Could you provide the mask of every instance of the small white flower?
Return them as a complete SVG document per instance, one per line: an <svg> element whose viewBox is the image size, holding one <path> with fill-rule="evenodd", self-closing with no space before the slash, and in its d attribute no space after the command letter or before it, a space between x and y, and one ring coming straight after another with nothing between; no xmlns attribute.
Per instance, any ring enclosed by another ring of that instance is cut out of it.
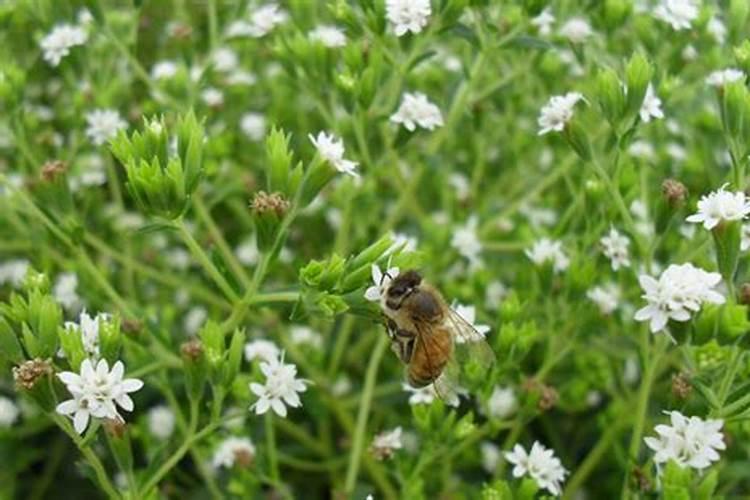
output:
<svg viewBox="0 0 750 500"><path fill-rule="evenodd" d="M223 105L224 101L224 95L220 90L210 87L203 90L200 95L202 100L207 106L212 107L219 107Z"/></svg>
<svg viewBox="0 0 750 500"><path fill-rule="evenodd" d="M54 27L52 31L41 40L40 45L43 51L43 59L49 63L53 67L58 66L61 60L69 54L72 47L83 45L87 40L88 36L85 30L80 27L67 24L63 24Z"/></svg>
<svg viewBox="0 0 750 500"><path fill-rule="evenodd" d="M4 284L8 283L15 288L17 288L22 284L30 265L29 261L25 259L13 259L0 264L0 286Z"/></svg>
<svg viewBox="0 0 750 500"><path fill-rule="evenodd" d="M63 273L58 276L52 289L52 293L55 298L67 311L76 312L80 309L82 305L81 300L76 291L78 283L78 279L75 273Z"/></svg>
<svg viewBox="0 0 750 500"><path fill-rule="evenodd" d="M352 384L348 377L344 375L340 375L334 382L331 388L331 394L337 397L343 396L351 392Z"/></svg>
<svg viewBox="0 0 750 500"><path fill-rule="evenodd" d="M561 485L565 478L568 472L562 465L559 459L554 456L554 451L546 448L536 440L528 453L520 444L516 444L511 452L505 452L504 457L515 466L512 472L514 477L519 478L526 475L530 476L537 484L540 488L545 489L557 497L561 492Z"/></svg>
<svg viewBox="0 0 750 500"><path fill-rule="evenodd" d="M134 407L133 401L128 394L140 390L143 386L143 382L138 379L123 379L125 367L121 361L117 361L112 367L111 372L106 359L99 360L95 368L90 359L85 359L81 365L79 374L67 371L59 373L58 377L66 386L73 398L58 404L56 411L62 415L71 416L76 432L82 434L88 425L90 418L122 419L117 410L116 405L126 411L132 411Z"/></svg>
<svg viewBox="0 0 750 500"><path fill-rule="evenodd" d="M474 324L476 313L475 307L471 305L453 304L452 309L471 326L472 326L476 335L476 338L466 338L460 335L456 337L456 343L463 343L467 341L476 341L483 340L491 329L490 326L481 324Z"/></svg>
<svg viewBox="0 0 750 500"><path fill-rule="evenodd" d="M247 138L253 141L259 141L264 138L266 131L266 120L264 114L253 112L249 112L242 115L240 123L240 128Z"/></svg>
<svg viewBox="0 0 750 500"><path fill-rule="evenodd" d="M207 310L201 306L195 306L188 311L183 320L183 327L188 336L196 335L205 322L208 316Z"/></svg>
<svg viewBox="0 0 750 500"><path fill-rule="evenodd" d="M235 253L239 261L244 265L255 265L258 261L260 255L255 234L249 238L245 240L235 249Z"/></svg>
<svg viewBox="0 0 750 500"><path fill-rule="evenodd" d="M654 461L658 466L669 461L673 461L682 467L689 467L701 471L720 459L718 451L726 449L722 432L723 421L719 419L702 420L698 417L687 417L677 411L665 412L670 417L671 425L658 424L655 428L658 437L648 437L644 439L648 447L655 451Z"/></svg>
<svg viewBox="0 0 750 500"><path fill-rule="evenodd" d="M649 83L643 102L640 109L640 116L642 121L646 123L650 122L653 119L660 119L664 118L664 114L661 108L662 102L660 98L656 95L652 85Z"/></svg>
<svg viewBox="0 0 750 500"><path fill-rule="evenodd" d="M239 63L239 59L236 53L231 49L227 47L218 48L213 54L211 58L213 63L213 67L217 72L228 73L236 69Z"/></svg>
<svg viewBox="0 0 750 500"><path fill-rule="evenodd" d="M371 264L371 274L373 285L366 289L364 296L368 301L375 302L380 302L381 307L385 307L386 293L392 280L398 276L400 268L396 267L387 268L383 273L377 264Z"/></svg>
<svg viewBox="0 0 750 500"><path fill-rule="evenodd" d="M308 34L311 40L318 41L328 48L337 48L345 46L347 41L344 31L335 26L327 25L322 25L317 27Z"/></svg>
<svg viewBox="0 0 750 500"><path fill-rule="evenodd" d="M715 87L722 87L728 84L744 80L746 75L742 70L731 68L712 72L706 79L706 83Z"/></svg>
<svg viewBox="0 0 750 500"><path fill-rule="evenodd" d="M302 406L298 393L306 392L307 386L307 381L296 378L297 368L294 364L284 364L283 352L280 357L271 361L260 362L260 370L266 378L264 385L254 382L249 384L251 392L258 396L258 400L249 408L258 415L266 413L270 408L277 414L282 417L287 417L287 406L295 408Z"/></svg>
<svg viewBox="0 0 750 500"><path fill-rule="evenodd" d="M98 359L100 353L99 348L99 328L109 321L110 317L107 313L99 313L92 317L84 310L79 314L79 323L71 322L65 322L65 330L67 334L81 335L84 349L88 356L94 360Z"/></svg>
<svg viewBox="0 0 750 500"><path fill-rule="evenodd" d="M645 160L650 160L656 157L656 151L651 143L644 140L637 140L630 144L628 149L628 153L634 157L639 158Z"/></svg>
<svg viewBox="0 0 750 500"><path fill-rule="evenodd" d="M486 308L492 310L498 310L503 300L507 295L509 291L507 287L502 282L496 281L492 281L486 286L485 295Z"/></svg>
<svg viewBox="0 0 750 500"><path fill-rule="evenodd" d="M661 0L654 10L654 16L658 19L663 21L671 25L673 29L678 31L692 28L692 22L698 17L699 11L697 4L694 0Z"/></svg>
<svg viewBox="0 0 750 500"><path fill-rule="evenodd" d="M225 79L226 84L232 86L249 86L253 85L257 83L257 76L253 73L239 68L234 70L227 75Z"/></svg>
<svg viewBox="0 0 750 500"><path fill-rule="evenodd" d="M154 64L151 69L151 77L155 80L167 80L173 78L177 73L179 68L178 64L174 61L168 60L163 60Z"/></svg>
<svg viewBox="0 0 750 500"><path fill-rule="evenodd" d="M418 241L416 237L403 233L393 233L392 238L394 242L391 249L401 248L403 252L416 252L418 245Z"/></svg>
<svg viewBox="0 0 750 500"><path fill-rule="evenodd" d="M217 448L212 459L212 466L217 469L221 467L228 468L234 467L235 463L245 465L251 463L254 458L256 453L256 449L251 440L245 437L236 437L232 436L225 439Z"/></svg>
<svg viewBox="0 0 750 500"><path fill-rule="evenodd" d="M323 339L321 334L306 326L302 325L294 325L290 327L290 339L293 344L308 346L316 350L320 350L323 346Z"/></svg>
<svg viewBox="0 0 750 500"><path fill-rule="evenodd" d="M722 45L726 42L727 29L725 25L718 17L714 16L709 21L707 25L707 30L713 37L718 44Z"/></svg>
<svg viewBox="0 0 750 500"><path fill-rule="evenodd" d="M166 264L176 270L184 271L188 269L192 262L191 254L183 248L179 247L176 247L165 251L165 256Z"/></svg>
<svg viewBox="0 0 750 500"><path fill-rule="evenodd" d="M565 22L559 31L560 35L568 39L570 42L579 44L584 42L594 33L590 25L586 19L579 17L574 17Z"/></svg>
<svg viewBox="0 0 750 500"><path fill-rule="evenodd" d="M480 444L481 461L483 469L489 474L493 474L496 470L502 458L502 454L500 448L492 442L485 441Z"/></svg>
<svg viewBox="0 0 750 500"><path fill-rule="evenodd" d="M631 263L628 249L630 242L628 237L619 233L616 229L611 228L608 234L601 238L600 243L604 254L611 262L612 269L616 271L621 268L626 267L630 267Z"/></svg>
<svg viewBox="0 0 750 500"><path fill-rule="evenodd" d="M635 313L635 320L640 321L649 321L651 333L655 333L664 329L669 319L682 322L687 321L691 318L691 314L700 310L701 306L705 303L721 304L725 302L725 297L713 289L721 280L721 274L705 271L688 263L680 265L671 264L661 275L658 280L645 274L639 277L639 281L644 292L642 296L649 303Z"/></svg>
<svg viewBox="0 0 750 500"><path fill-rule="evenodd" d="M427 24L431 13L431 9L430 0L386 0L386 18L392 24L395 34L400 37L410 32L414 34L420 33Z"/></svg>
<svg viewBox="0 0 750 500"><path fill-rule="evenodd" d="M692 44L687 44L681 53L682 58L686 61L693 61L698 58L699 54L696 48Z"/></svg>
<svg viewBox="0 0 750 500"><path fill-rule="evenodd" d="M316 137L311 134L308 137L315 147L322 158L340 172L350 175L354 177L360 176L355 170L358 163L344 158L345 149L342 140L331 134L321 131Z"/></svg>
<svg viewBox="0 0 750 500"><path fill-rule="evenodd" d="M597 286L587 291L586 296L597 305L601 313L605 315L609 315L617 308L620 298L620 290L615 284L609 284L604 286Z"/></svg>
<svg viewBox="0 0 750 500"><path fill-rule="evenodd" d="M540 128L538 135L543 135L552 131L561 132L567 123L573 116L573 111L576 103L584 99L583 95L577 92L570 92L564 95L553 96L541 110L538 119L538 124Z"/></svg>
<svg viewBox="0 0 750 500"><path fill-rule="evenodd" d="M6 397L0 396L0 428L6 428L12 426L18 419L20 411L17 405L10 399Z"/></svg>
<svg viewBox="0 0 750 500"><path fill-rule="evenodd" d="M547 36L551 33L552 29L551 28L555 21L555 18L550 8L546 7L540 14L535 17L531 19L531 24L537 28L539 34L543 36Z"/></svg>
<svg viewBox="0 0 750 500"><path fill-rule="evenodd" d="M375 436L373 439L370 449L374 456L379 460L384 460L392 457L395 451L404 448L401 440L402 434L402 428L399 426L392 430L383 432Z"/></svg>
<svg viewBox="0 0 750 500"><path fill-rule="evenodd" d="M246 343L244 347L244 354L246 361L250 362L256 359L268 362L271 362L275 360L280 356L281 352L277 345L271 341L263 339L258 339Z"/></svg>
<svg viewBox="0 0 750 500"><path fill-rule="evenodd" d="M551 209L540 207L536 207L526 204L519 208L519 213L526 217L531 225L538 227L548 227L553 226L557 221L557 212Z"/></svg>
<svg viewBox="0 0 750 500"><path fill-rule="evenodd" d="M506 387L496 386L487 402L487 414L491 417L499 419L505 419L511 416L516 411L518 404L518 400L512 387Z"/></svg>
<svg viewBox="0 0 750 500"><path fill-rule="evenodd" d="M260 38L268 34L279 25L284 23L288 18L286 12L282 10L276 4L272 3L260 7L251 14L249 23L242 21L238 21L229 26L228 33L229 36L250 36L256 38Z"/></svg>
<svg viewBox="0 0 750 500"><path fill-rule="evenodd" d="M168 439L173 433L175 426L175 414L170 408L164 405L160 405L152 408L148 411L147 420L148 429L151 434L159 439L164 440Z"/></svg>
<svg viewBox="0 0 750 500"><path fill-rule="evenodd" d="M558 273L564 271L570 264L569 258L564 253L561 242L551 240L547 238L543 238L534 243L531 249L526 249L525 253L529 259L537 265L542 266L547 263L551 263L555 272Z"/></svg>
<svg viewBox="0 0 750 500"><path fill-rule="evenodd" d="M460 404L460 393L445 384L441 384L438 379L438 384L441 390L437 390L434 383L420 388L416 388L406 383L402 384L402 388L407 392L411 394L408 400L409 405L431 404L437 398L441 399L447 406L458 407Z"/></svg>
<svg viewBox="0 0 750 500"><path fill-rule="evenodd" d="M458 172L452 172L448 178L448 182L453 189L454 192L457 199L463 202L468 200L471 194L471 182L465 174Z"/></svg>
<svg viewBox="0 0 750 500"><path fill-rule="evenodd" d="M438 127L442 127L444 123L440 109L434 103L430 102L425 94L419 92L413 93L406 92L403 96L401 103L397 111L390 117L390 121L399 124L403 124L406 129L413 132L417 126L431 131Z"/></svg>
<svg viewBox="0 0 750 500"><path fill-rule="evenodd" d="M750 213L750 201L743 191L731 192L725 190L726 184L718 190L702 196L698 203L698 212L685 218L689 222L698 223L702 223L705 229L711 230L724 221L735 221L745 219Z"/></svg>
<svg viewBox="0 0 750 500"><path fill-rule="evenodd" d="M471 216L467 221L465 225L456 227L453 233L450 244L458 253L469 261L470 265L476 267L480 265L480 255L482 251L482 245L478 235L478 220L476 216Z"/></svg>
<svg viewBox="0 0 750 500"><path fill-rule="evenodd" d="M86 134L95 145L101 145L116 136L119 131L126 128L127 124L121 117L118 111L111 109L97 109L90 112L86 113L85 118L87 125Z"/></svg>

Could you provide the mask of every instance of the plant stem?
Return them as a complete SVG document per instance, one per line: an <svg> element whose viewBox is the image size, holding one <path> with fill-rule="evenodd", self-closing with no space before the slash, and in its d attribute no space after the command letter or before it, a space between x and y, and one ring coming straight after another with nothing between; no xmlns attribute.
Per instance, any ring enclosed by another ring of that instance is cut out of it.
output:
<svg viewBox="0 0 750 500"><path fill-rule="evenodd" d="M366 426L368 418L379 365L388 344L388 338L384 335L379 338L372 354L367 368L364 385L357 418L356 427L354 432L352 448L346 475L345 486L345 494L350 495L353 493L363 452L366 430Z"/></svg>
<svg viewBox="0 0 750 500"><path fill-rule="evenodd" d="M267 411L264 418L265 425L267 455L268 455L269 474L274 484L280 484L280 477L278 465L278 460L276 446L275 432L273 418L273 414L271 411Z"/></svg>

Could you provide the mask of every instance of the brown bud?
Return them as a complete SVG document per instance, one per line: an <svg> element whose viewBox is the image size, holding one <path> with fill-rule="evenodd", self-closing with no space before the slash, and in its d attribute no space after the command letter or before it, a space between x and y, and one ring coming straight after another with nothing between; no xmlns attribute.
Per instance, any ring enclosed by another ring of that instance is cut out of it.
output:
<svg viewBox="0 0 750 500"><path fill-rule="evenodd" d="M111 419L108 418L104 420L104 427L106 432L111 436L117 438L122 438L125 434L127 426L124 420L118 417Z"/></svg>
<svg viewBox="0 0 750 500"><path fill-rule="evenodd" d="M17 388L29 390L33 389L37 382L42 378L46 376L50 376L53 372L50 360L44 360L37 358L32 360L28 360L16 367L14 367L12 371L15 383Z"/></svg>
<svg viewBox="0 0 750 500"><path fill-rule="evenodd" d="M239 448L234 450L235 466L242 468L248 468L253 464L255 456L248 450L243 448Z"/></svg>
<svg viewBox="0 0 750 500"><path fill-rule="evenodd" d="M124 318L121 323L122 331L127 334L134 336L140 333L143 328L143 323L136 319Z"/></svg>
<svg viewBox="0 0 750 500"><path fill-rule="evenodd" d="M679 207L684 203L688 195L688 191L684 184L675 179L669 178L662 182L662 192L668 204L673 207Z"/></svg>
<svg viewBox="0 0 750 500"><path fill-rule="evenodd" d="M186 342L181 345L181 352L184 357L190 360L195 361L199 359L203 354L203 347L201 341L197 339L193 339L187 342Z"/></svg>
<svg viewBox="0 0 750 500"><path fill-rule="evenodd" d="M284 216L288 210L290 205L289 201L285 199L283 195L279 192L268 194L264 191L258 191L255 195L251 203L251 209L257 214L262 215L273 211L280 219Z"/></svg>
<svg viewBox="0 0 750 500"><path fill-rule="evenodd" d="M186 24L182 23L175 23L170 30L170 35L176 39L181 40L185 40L191 37L192 33L192 27Z"/></svg>
<svg viewBox="0 0 750 500"><path fill-rule="evenodd" d="M739 293L739 303L746 305L750 305L750 283L744 283L740 286Z"/></svg>
<svg viewBox="0 0 750 500"><path fill-rule="evenodd" d="M558 392L553 387L546 385L542 385L541 392L541 396L538 403L538 408L542 411L547 411L553 408L556 404L559 399Z"/></svg>
<svg viewBox="0 0 750 500"><path fill-rule="evenodd" d="M672 392L675 397L682 400L688 399L692 392L692 385L690 381L689 375L685 372L681 372L673 374L672 379Z"/></svg>
<svg viewBox="0 0 750 500"><path fill-rule="evenodd" d="M65 162L58 160L52 160L46 162L42 167L41 176L44 181L51 182L55 181L59 176L65 173L67 169L67 165Z"/></svg>
<svg viewBox="0 0 750 500"><path fill-rule="evenodd" d="M640 467L635 467L632 471L632 477L636 487L643 492L651 491L652 487L650 480Z"/></svg>

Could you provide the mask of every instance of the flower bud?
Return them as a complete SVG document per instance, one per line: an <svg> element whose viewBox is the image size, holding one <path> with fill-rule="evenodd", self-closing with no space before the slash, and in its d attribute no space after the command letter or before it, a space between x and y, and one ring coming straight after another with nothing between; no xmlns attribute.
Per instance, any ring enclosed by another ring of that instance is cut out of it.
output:
<svg viewBox="0 0 750 500"><path fill-rule="evenodd" d="M251 208L256 227L257 240L259 249L263 250L267 250L271 248L275 241L279 227L284 219L290 207L289 201L285 199L281 193L277 192L268 195L265 191L259 191L254 197L251 204Z"/></svg>
<svg viewBox="0 0 750 500"><path fill-rule="evenodd" d="M674 208L679 207L683 205L688 195L687 188L679 181L675 179L670 178L663 180L662 187L662 192L664 197L669 205Z"/></svg>
<svg viewBox="0 0 750 500"><path fill-rule="evenodd" d="M189 398L194 401L199 400L202 395L208 373L208 368L202 342L196 338L182 344L180 349L185 371L185 380L186 388Z"/></svg>
<svg viewBox="0 0 750 500"><path fill-rule="evenodd" d="M750 127L748 112L750 109L750 93L744 83L739 81L729 83L725 85L719 95L721 102L721 116L725 132L733 139L741 144L746 143L745 133Z"/></svg>
<svg viewBox="0 0 750 500"><path fill-rule="evenodd" d="M55 405L55 399L51 389L50 378L53 372L51 361L48 359L34 358L36 359L26 361L13 368L12 372L16 388L20 391L24 391L34 399L44 411L52 411Z"/></svg>
<svg viewBox="0 0 750 500"><path fill-rule="evenodd" d="M575 118L567 123L563 131L563 136L568 143L583 161L589 161L591 158L591 143L585 130Z"/></svg>
<svg viewBox="0 0 750 500"><path fill-rule="evenodd" d="M113 419L108 418L104 420L104 426L106 438L111 452L118 466L121 471L132 471L133 463L133 456L131 446L130 437L127 431L127 425L121 417L117 416Z"/></svg>
<svg viewBox="0 0 750 500"><path fill-rule="evenodd" d="M739 303L745 305L750 305L750 283L745 282L741 285L739 289Z"/></svg>
<svg viewBox="0 0 750 500"><path fill-rule="evenodd" d="M738 264L740 252L742 225L741 221L723 221L712 230L718 265L719 270L726 283L732 283Z"/></svg>
<svg viewBox="0 0 750 500"><path fill-rule="evenodd" d="M625 71L627 91L626 108L626 116L635 118L639 112L646 94L648 86L652 79L653 75L653 67L643 54L638 52L634 53L627 65Z"/></svg>
<svg viewBox="0 0 750 500"><path fill-rule="evenodd" d="M603 18L606 28L611 31L621 26L626 21L632 10L632 4L631 0L605 0L603 7Z"/></svg>
<svg viewBox="0 0 750 500"><path fill-rule="evenodd" d="M613 127L616 127L622 116L625 106L625 94L621 83L617 74L614 70L607 68L599 72L596 79L597 99L605 117Z"/></svg>
<svg viewBox="0 0 750 500"><path fill-rule="evenodd" d="M672 393L675 397L679 399L684 400L688 399L692 392L692 386L688 373L683 372L673 374L671 381L672 385Z"/></svg>

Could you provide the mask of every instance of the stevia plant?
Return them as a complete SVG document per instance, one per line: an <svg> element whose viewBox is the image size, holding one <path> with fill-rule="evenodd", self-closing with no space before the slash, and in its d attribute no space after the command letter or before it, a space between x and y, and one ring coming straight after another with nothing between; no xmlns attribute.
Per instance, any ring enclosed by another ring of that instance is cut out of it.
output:
<svg viewBox="0 0 750 500"><path fill-rule="evenodd" d="M11 0L0 5L0 379L0 498L503 498L741 498L750 494L750 360L748 342L750 299L748 165L750 150L750 4L745 0L375 0L199 1ZM417 268L495 354L489 368L462 357L460 386L410 387L384 327L383 300L393 278Z"/></svg>

